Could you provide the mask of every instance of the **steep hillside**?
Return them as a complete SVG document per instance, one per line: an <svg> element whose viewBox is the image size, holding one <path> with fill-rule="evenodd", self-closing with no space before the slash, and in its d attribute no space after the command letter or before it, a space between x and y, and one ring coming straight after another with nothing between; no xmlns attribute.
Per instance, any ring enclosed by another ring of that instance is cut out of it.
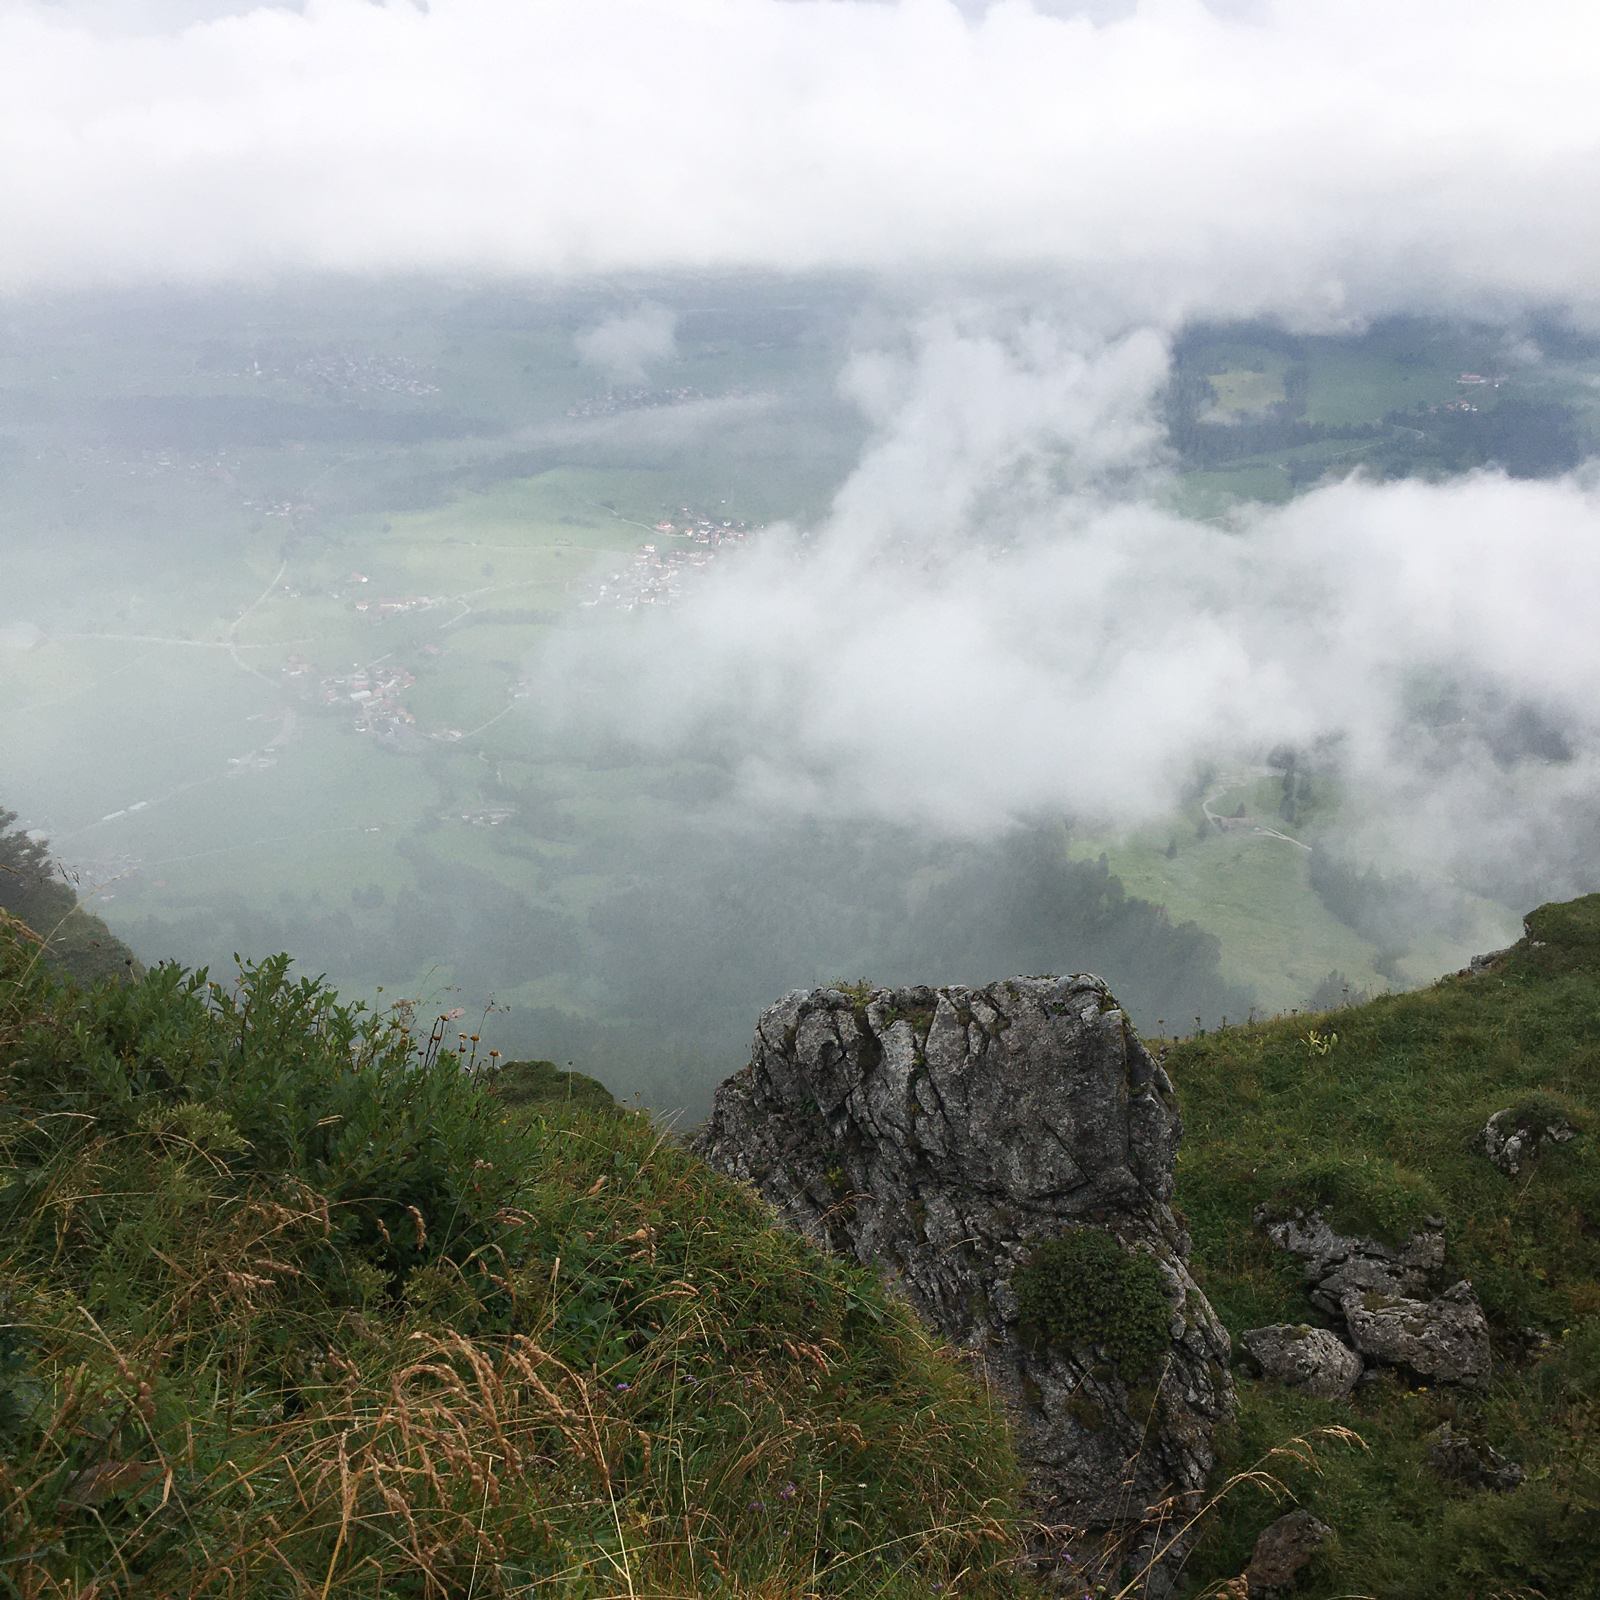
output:
<svg viewBox="0 0 1600 1600"><path fill-rule="evenodd" d="M70 886L59 876L46 844L15 828L16 813L0 808L0 912L15 919L38 937L46 963L80 982L127 975L138 966L132 952L110 932L102 920L82 910Z"/></svg>
<svg viewBox="0 0 1600 1600"><path fill-rule="evenodd" d="M14 1595L704 1595L920 1595L943 1585L982 1595L1007 1587L1016 1471L999 1413L958 1364L871 1277L775 1229L756 1200L677 1147L653 1123L544 1063L505 1069L499 1097L466 1038L415 1026L407 1011L366 1017L275 958L226 989L172 966L88 992L48 977L30 942L0 928L0 1507L7 1559L0 1585Z"/></svg>
<svg viewBox="0 0 1600 1600"><path fill-rule="evenodd" d="M1427 989L1332 1013L1283 1017L1174 1044L1162 1058L1177 1084L1187 1123L1177 1193L1195 1238L1195 1273L1234 1336L1267 1324L1338 1325L1309 1299L1300 1260L1271 1244L1261 1222L1320 1210L1335 1231L1397 1245L1442 1216L1445 1246L1432 1290L1469 1279L1487 1319L1496 1363L1487 1383L1474 1388L1373 1370L1350 1401L1318 1400L1240 1369L1241 1420L1228 1465L1241 1469L1283 1440L1334 1424L1355 1430L1364 1445L1317 1445L1317 1466L1283 1457L1276 1475L1337 1537L1312 1568L1306 1596L1365 1594L1387 1600L1534 1595L1573 1600L1600 1592L1600 1107L1600 895L1533 912L1525 940L1476 969ZM1246 1487L1228 1499L1193 1573L1217 1581L1242 1570L1257 1530L1275 1514L1265 1493ZM1468 1487L1441 1474L1432 1458L1442 1423L1519 1464L1526 1480L1509 1493ZM1501 1112L1501 1133L1517 1127L1531 1148L1493 1164L1479 1134Z"/></svg>

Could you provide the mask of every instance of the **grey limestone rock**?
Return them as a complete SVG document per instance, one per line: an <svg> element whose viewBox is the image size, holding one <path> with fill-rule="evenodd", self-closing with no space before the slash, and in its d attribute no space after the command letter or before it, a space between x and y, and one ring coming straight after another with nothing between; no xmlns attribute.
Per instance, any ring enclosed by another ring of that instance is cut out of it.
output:
<svg viewBox="0 0 1600 1600"><path fill-rule="evenodd" d="M1301 1569L1332 1536L1332 1530L1303 1508L1288 1513L1270 1525L1259 1535L1245 1577L1248 1594L1253 1597L1284 1589L1294 1583Z"/></svg>
<svg viewBox="0 0 1600 1600"><path fill-rule="evenodd" d="M1469 1282L1463 1280L1429 1302L1377 1293L1347 1292L1343 1308L1353 1343L1362 1354L1387 1364L1406 1368L1420 1376L1439 1382L1479 1385L1487 1380L1492 1363L1489 1336L1483 1313Z"/></svg>
<svg viewBox="0 0 1600 1600"><path fill-rule="evenodd" d="M1241 1335L1241 1344L1266 1378L1302 1388L1308 1393L1319 1398L1340 1399L1350 1396L1363 1369L1362 1359L1329 1330L1303 1325L1276 1325L1253 1329Z"/></svg>
<svg viewBox="0 0 1600 1600"><path fill-rule="evenodd" d="M1447 1421L1435 1431L1429 1453L1429 1465L1442 1477L1467 1487L1504 1493L1515 1489L1525 1481L1525 1470L1482 1441L1455 1431Z"/></svg>
<svg viewBox="0 0 1600 1600"><path fill-rule="evenodd" d="M1568 1143L1577 1133L1568 1122L1559 1118L1519 1117L1515 1109L1507 1109L1493 1115L1478 1135L1478 1142L1493 1165L1509 1177L1516 1177L1525 1163L1535 1158L1543 1145Z"/></svg>
<svg viewBox="0 0 1600 1600"><path fill-rule="evenodd" d="M1431 1275L1444 1265L1445 1237L1442 1220L1413 1234L1401 1246L1390 1246L1371 1238L1359 1238L1337 1234L1320 1212L1296 1212L1288 1218L1275 1218L1267 1207L1257 1209L1255 1219L1277 1245L1303 1258L1310 1299L1317 1307L1331 1315L1341 1315L1346 1296L1353 1292L1412 1298L1426 1294Z"/></svg>
<svg viewBox="0 0 1600 1600"><path fill-rule="evenodd" d="M1181 1126L1170 1083L1099 979L1019 978L982 987L794 991L760 1017L749 1066L723 1084L696 1146L713 1166L752 1183L787 1223L822 1247L872 1264L928 1324L970 1351L1006 1404L1040 1521L1064 1530L1129 1529L1156 1501L1202 1492L1213 1462L1213 1429L1233 1408L1228 1336L1187 1270L1189 1242L1169 1206ZM1102 1230L1156 1262L1169 1307L1168 1352L1158 1376L1124 1375L1103 1349L1044 1346L1021 1330L1013 1277L1039 1244L1082 1226Z"/></svg>

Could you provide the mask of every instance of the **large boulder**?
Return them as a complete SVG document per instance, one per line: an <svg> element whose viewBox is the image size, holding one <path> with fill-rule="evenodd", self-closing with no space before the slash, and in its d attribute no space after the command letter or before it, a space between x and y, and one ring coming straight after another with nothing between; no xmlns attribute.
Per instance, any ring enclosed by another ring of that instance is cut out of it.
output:
<svg viewBox="0 0 1600 1600"><path fill-rule="evenodd" d="M1296 1582L1301 1570L1332 1536L1332 1530L1304 1509L1295 1509L1269 1525L1259 1536L1245 1575L1247 1593L1252 1599L1284 1591Z"/></svg>
<svg viewBox="0 0 1600 1600"><path fill-rule="evenodd" d="M1020 978L984 987L795 991L760 1017L749 1066L723 1084L696 1146L713 1166L753 1183L785 1222L826 1249L872 1264L931 1327L969 1350L1007 1405L1039 1518L1069 1540L1092 1529L1135 1534L1148 1506L1202 1493L1213 1461L1213 1429L1232 1409L1228 1337L1185 1265L1190 1243L1169 1206L1181 1126L1171 1086L1098 978Z"/></svg>
<svg viewBox="0 0 1600 1600"><path fill-rule="evenodd" d="M1351 1394L1364 1366L1362 1359L1329 1330L1301 1324L1268 1326L1246 1331L1239 1340L1252 1361L1268 1379L1304 1389L1311 1396L1328 1399L1345 1399Z"/></svg>
<svg viewBox="0 0 1600 1600"><path fill-rule="evenodd" d="M1342 1307L1354 1347L1371 1359L1410 1370L1421 1378L1471 1386L1486 1383L1492 1363L1489 1333L1479 1302L1470 1284L1463 1280L1429 1302L1377 1293L1349 1293Z"/></svg>
<svg viewBox="0 0 1600 1600"><path fill-rule="evenodd" d="M1392 1246L1375 1239L1338 1234L1320 1211L1296 1211L1287 1216L1275 1216L1268 1207L1260 1207L1254 1217L1277 1246L1302 1258L1311 1301L1322 1311L1340 1316L1346 1296L1353 1293L1415 1298L1425 1295L1432 1275L1444 1264L1446 1244L1443 1221L1434 1221L1411 1235L1403 1244Z"/></svg>

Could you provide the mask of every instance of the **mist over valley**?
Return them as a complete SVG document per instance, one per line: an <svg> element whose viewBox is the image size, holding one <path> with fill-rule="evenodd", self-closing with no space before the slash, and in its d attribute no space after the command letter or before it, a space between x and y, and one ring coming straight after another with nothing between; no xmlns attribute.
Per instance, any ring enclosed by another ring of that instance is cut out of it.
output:
<svg viewBox="0 0 1600 1600"><path fill-rule="evenodd" d="M420 995L505 1054L559 1057L662 1109L695 1113L741 1054L752 1014L787 989L846 979L985 982L999 972L1094 969L1145 1028L1167 1033L1425 982L1508 939L1527 904L1590 887L1596 824L1587 687L1593 647L1548 648L1591 584L1592 491L1571 475L1593 442L1597 348L1554 327L1393 319L1356 334L1304 334L1256 321L1096 335L1049 297L946 295L931 310L870 279L836 276L674 279L580 287L128 291L13 303L5 328L7 590L1 627L10 800L138 957L229 969L283 948L354 996Z"/></svg>

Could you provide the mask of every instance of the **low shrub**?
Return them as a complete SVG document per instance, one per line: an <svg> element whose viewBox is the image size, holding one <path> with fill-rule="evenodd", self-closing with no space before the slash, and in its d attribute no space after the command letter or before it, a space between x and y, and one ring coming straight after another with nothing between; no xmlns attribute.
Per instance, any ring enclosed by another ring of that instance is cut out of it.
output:
<svg viewBox="0 0 1600 1600"><path fill-rule="evenodd" d="M1090 1228L1077 1228L1039 1245L1011 1281L1020 1306L1020 1323L1024 1336L1069 1352L1103 1350L1130 1383L1155 1374L1170 1349L1171 1302L1159 1269L1151 1256L1128 1251L1113 1234Z"/></svg>

